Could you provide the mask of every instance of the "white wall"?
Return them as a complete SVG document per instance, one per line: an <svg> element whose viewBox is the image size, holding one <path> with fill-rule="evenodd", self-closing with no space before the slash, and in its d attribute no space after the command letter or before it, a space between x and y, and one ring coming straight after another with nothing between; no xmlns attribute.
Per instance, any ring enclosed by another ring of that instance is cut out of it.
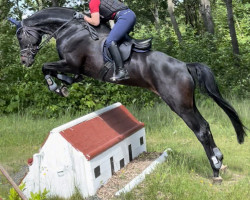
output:
<svg viewBox="0 0 250 200"><path fill-rule="evenodd" d="M29 171L27 175L24 179L25 187L24 194L28 197L30 197L30 192L36 193L45 189L49 191L49 195L57 195L61 197L68 198L75 192L75 188L83 185L87 185L86 182L87 179L84 167L84 157L82 153L76 150L58 133L50 134L46 142L38 154L33 155L33 164L29 167ZM88 195L88 187L81 187L81 191L82 195Z"/></svg>
<svg viewBox="0 0 250 200"><path fill-rule="evenodd" d="M90 167L88 167L89 172L86 172L90 175L89 177L93 182L93 187L89 194L94 195L100 186L106 183L111 176L112 176L111 171L110 158L113 157L114 163L114 170L115 172L119 170L120 170L120 160L124 158L124 163L126 166L129 162L129 158L128 145L132 144L132 152L133 158L137 157L140 154L145 151L146 151L145 129L143 128L131 136L102 153L91 160L89 162ZM100 166L100 169L101 173L99 177L95 178L94 169L98 166ZM140 137L143 137L144 141L144 145L140 145Z"/></svg>

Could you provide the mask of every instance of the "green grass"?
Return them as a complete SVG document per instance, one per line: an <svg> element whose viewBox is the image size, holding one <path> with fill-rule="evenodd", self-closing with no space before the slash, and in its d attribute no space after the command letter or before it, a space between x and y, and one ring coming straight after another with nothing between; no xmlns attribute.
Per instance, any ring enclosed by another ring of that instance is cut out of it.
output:
<svg viewBox="0 0 250 200"><path fill-rule="evenodd" d="M19 171L21 167L27 165L27 160L33 156L33 154L38 152L43 142L47 136L50 130L71 120L78 117L76 116L73 117L69 115L67 116L63 116L57 119L53 119L39 118L34 119L28 115L23 116L13 115L6 116L1 116L0 119L0 163L10 174L12 176ZM4 178L0 172L0 196L6 197L9 191L9 187L5 178Z"/></svg>
<svg viewBox="0 0 250 200"><path fill-rule="evenodd" d="M202 114L209 123L216 143L224 155L224 164L228 165L228 170L225 174L221 174L223 181L221 185L214 185L212 181L212 171L202 146L198 141L192 131L188 129L182 120L170 111L171 110L162 103L153 109L148 109L142 112L136 112L135 114L141 121L145 122L147 129L147 142L149 151L162 151L167 148L171 148L173 151L169 156L167 162L161 165L151 174L147 177L143 184L139 185L136 189L122 197L122 199L146 199L150 200L155 199L203 199L241 199L245 200L250 199L250 192L249 188L250 180L250 145L249 138L246 138L245 142L242 146L237 143L236 135L230 121L223 111L215 104L208 99L205 103L200 102L198 107ZM249 127L250 123L250 100L239 101L231 99L231 104L235 107L245 125Z"/></svg>
<svg viewBox="0 0 250 200"><path fill-rule="evenodd" d="M242 146L237 143L236 135L230 121L224 112L215 104L210 100L198 102L198 107L204 117L209 123L215 142L224 155L224 164L228 165L228 170L225 174L221 174L224 180L221 185L214 185L212 182L212 171L202 146L193 133L178 116L171 111L165 104L160 104L152 108L140 110L134 107L127 107L140 121L145 122L146 130L147 147L148 151L156 151L161 152L168 148L173 149L166 162L158 167L152 174L148 175L143 183L129 193L123 195L117 199L126 199L131 200L146 199L150 200L157 199L174 199L178 200L185 199L229 199L236 200L234 199L248 200L250 196L249 188L250 182L250 144L248 136ZM0 121L0 163L12 174L18 171L20 167L26 164L28 159L37 151L51 129L73 119L77 118L77 116L63 116L59 119L47 119L43 118L32 119L29 115L21 116L1 116ZM238 101L234 99L230 101L239 114L244 124L250 128L250 100L242 100ZM6 197L9 189L3 177L1 177L0 188L0 196ZM77 194L73 199L81 199ZM62 200L59 198L50 198L55 199Z"/></svg>

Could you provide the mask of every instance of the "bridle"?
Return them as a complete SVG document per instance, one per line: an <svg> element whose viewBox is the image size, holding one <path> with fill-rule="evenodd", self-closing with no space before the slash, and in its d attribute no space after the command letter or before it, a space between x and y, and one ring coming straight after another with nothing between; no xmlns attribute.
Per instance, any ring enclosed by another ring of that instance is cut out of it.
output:
<svg viewBox="0 0 250 200"><path fill-rule="evenodd" d="M38 52L39 48L39 46L36 46L32 44L31 40L31 36L36 39L39 40L40 40L42 36L40 34L35 28L26 26L21 26L17 31L16 33L18 34L21 30L23 31L23 35L26 36L27 41L28 39L28 44L26 48L25 48L20 51L21 57L27 57L29 59L33 58L34 55Z"/></svg>
<svg viewBox="0 0 250 200"><path fill-rule="evenodd" d="M51 34L43 41L37 46L33 45L31 42L30 36L31 36L36 39L40 40L42 37L42 36L39 32L40 29L38 29L34 27L30 27L23 25L19 28L18 27L17 33L21 30L23 30L23 34L25 34L29 40L28 42L29 42L26 48L22 49L20 52L22 57L27 57L28 59L32 59L42 47L50 41L52 37L54 37L60 30L74 19L73 17L72 19L71 19L63 24L63 25L59 27L56 31Z"/></svg>

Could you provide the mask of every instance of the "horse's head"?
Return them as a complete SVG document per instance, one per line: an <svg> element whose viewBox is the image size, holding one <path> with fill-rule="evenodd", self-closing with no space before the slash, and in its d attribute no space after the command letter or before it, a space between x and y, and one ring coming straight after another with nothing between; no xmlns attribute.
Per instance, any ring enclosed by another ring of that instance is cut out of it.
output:
<svg viewBox="0 0 250 200"><path fill-rule="evenodd" d="M34 61L34 58L37 53L39 49L39 45L41 42L42 38L41 34L39 34L38 30L34 29L35 28L25 26L21 26L17 31L16 33L20 46L21 51L20 52L21 59L21 63L28 67L32 65Z"/></svg>
<svg viewBox="0 0 250 200"><path fill-rule="evenodd" d="M32 65L34 61L34 58L37 53L39 49L39 44L40 44L42 39L42 35L39 32L39 30L33 27L29 27L24 25L20 22L16 21L12 19L8 19L17 26L17 30L16 32L17 38L19 42L20 48L21 63L26 66L28 67Z"/></svg>

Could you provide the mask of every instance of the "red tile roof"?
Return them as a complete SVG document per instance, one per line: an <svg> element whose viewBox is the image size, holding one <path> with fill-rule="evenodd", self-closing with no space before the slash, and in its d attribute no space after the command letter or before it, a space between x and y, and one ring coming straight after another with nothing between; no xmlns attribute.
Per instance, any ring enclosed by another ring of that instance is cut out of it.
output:
<svg viewBox="0 0 250 200"><path fill-rule="evenodd" d="M143 127L144 127L144 124L140 122L122 105L109 111L108 111L94 118L71 127L60 132L60 133L68 142L72 144L72 146L83 153L88 160L90 160L101 153L123 140L137 131Z"/></svg>

